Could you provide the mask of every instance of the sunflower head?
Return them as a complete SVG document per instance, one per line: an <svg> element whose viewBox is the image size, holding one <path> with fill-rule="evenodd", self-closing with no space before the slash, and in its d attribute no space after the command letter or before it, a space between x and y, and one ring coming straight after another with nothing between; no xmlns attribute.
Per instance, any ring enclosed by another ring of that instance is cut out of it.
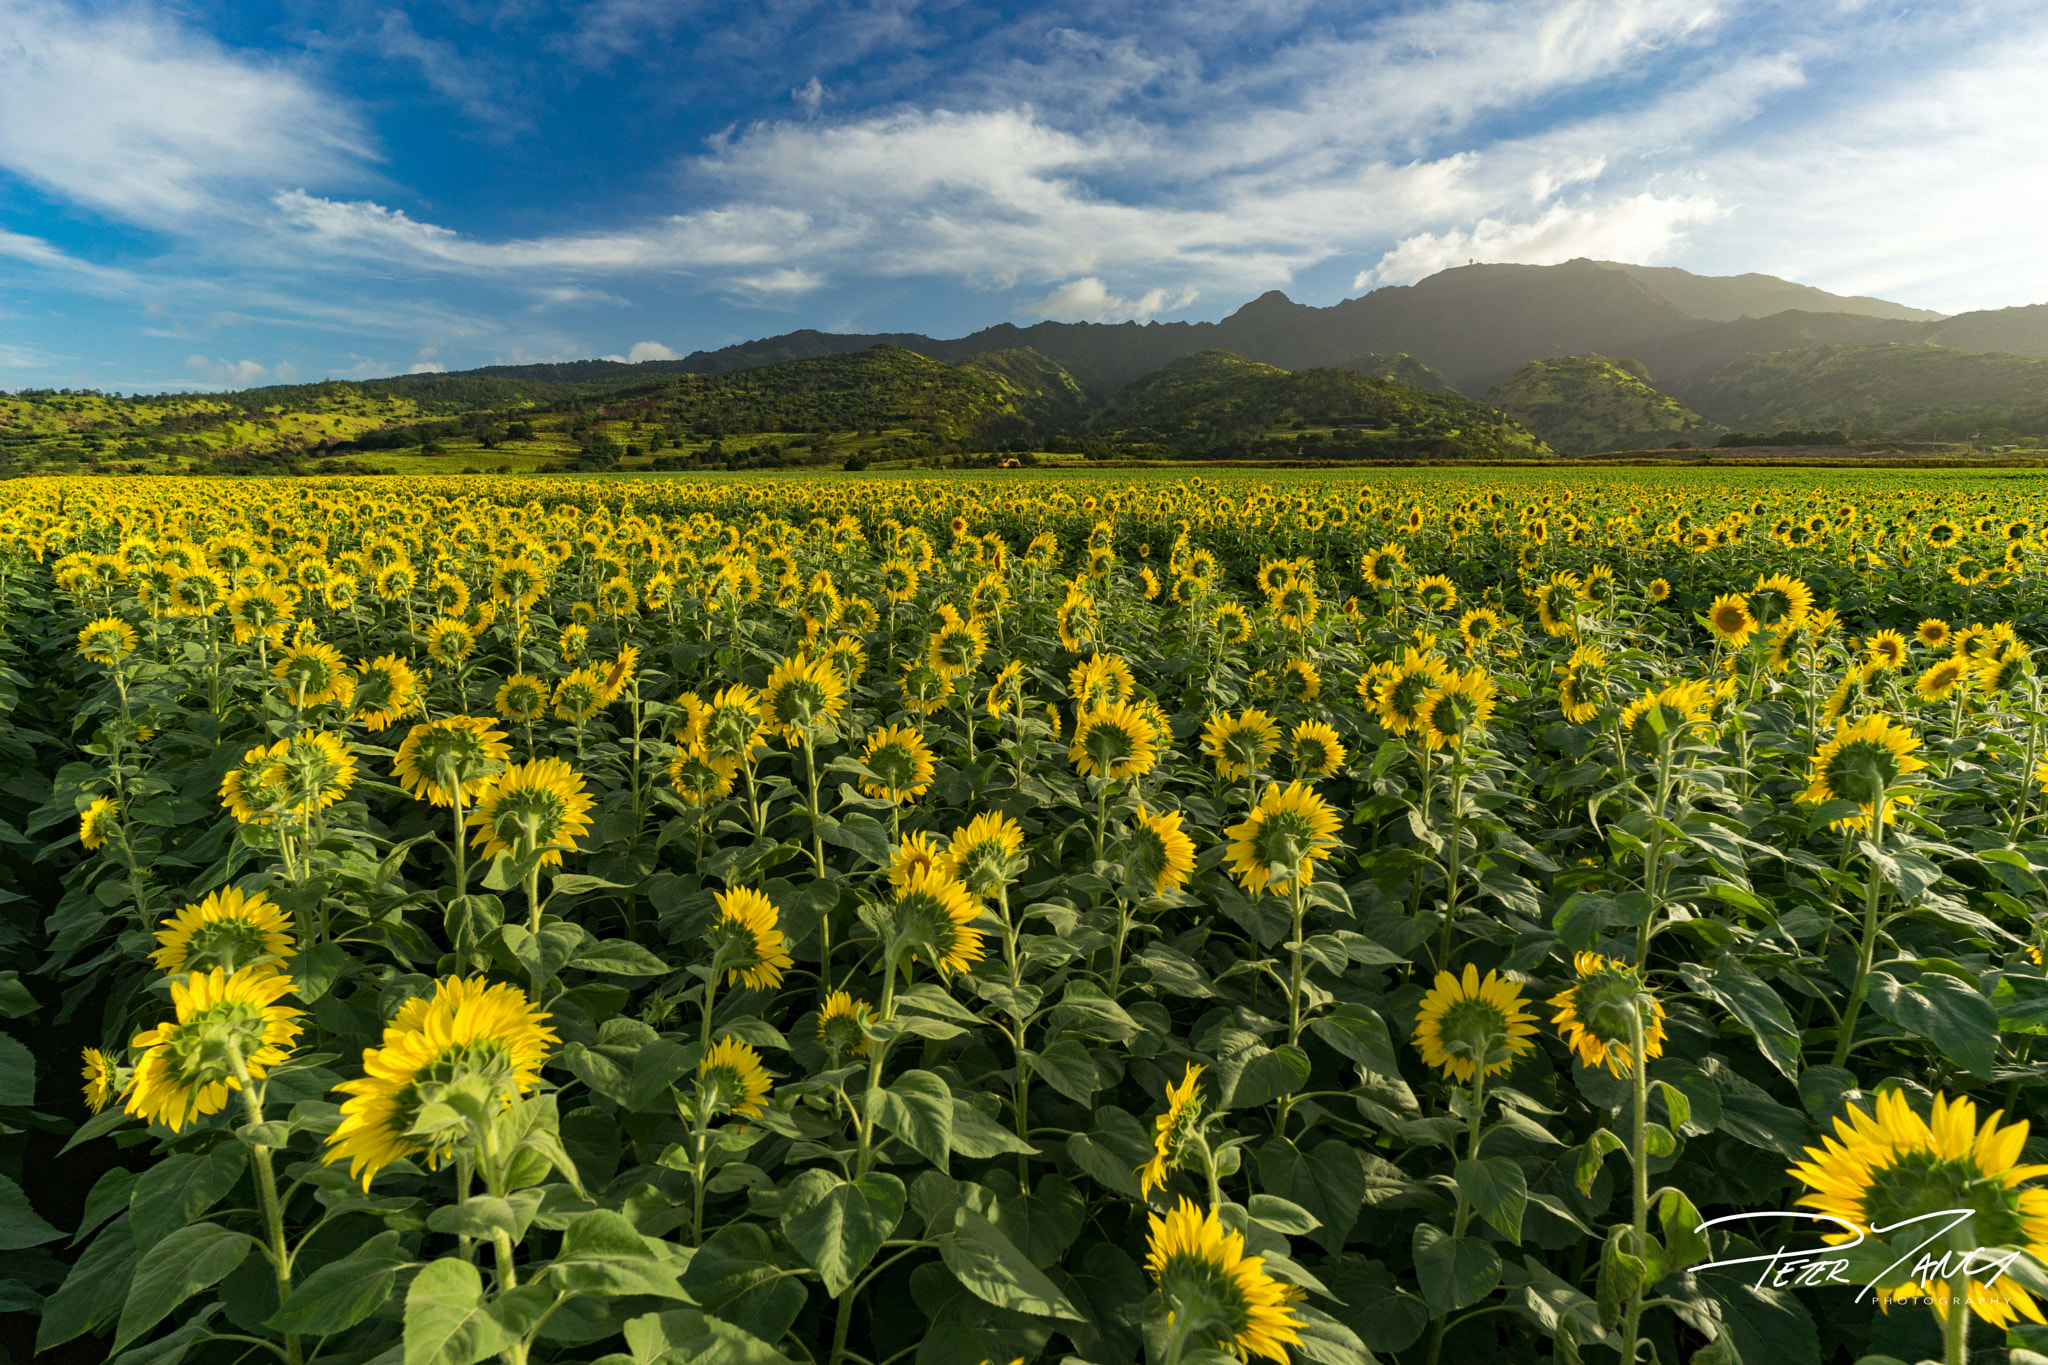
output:
<svg viewBox="0 0 2048 1365"><path fill-rule="evenodd" d="M1665 579L1660 577L1653 580L1648 587L1647 594L1649 601L1655 604L1660 604L1668 600L1672 592L1671 584Z"/></svg>
<svg viewBox="0 0 2048 1365"><path fill-rule="evenodd" d="M86 1047L81 1050L83 1093L88 1108L95 1114L102 1112L106 1106L123 1093L128 1081L121 1068L100 1048Z"/></svg>
<svg viewBox="0 0 2048 1365"><path fill-rule="evenodd" d="M957 877L973 896L986 898L1016 879L1026 866L1024 831L1015 821L998 812L989 812L975 817L953 833L949 843L948 856Z"/></svg>
<svg viewBox="0 0 2048 1365"><path fill-rule="evenodd" d="M1183 812L1155 813L1141 806L1134 819L1125 846L1123 859L1127 875L1132 882L1150 888L1155 895L1185 885L1194 872L1195 848L1191 838L1182 827Z"/></svg>
<svg viewBox="0 0 2048 1365"><path fill-rule="evenodd" d="M707 752L714 756L731 758L736 761L749 758L762 749L759 740L763 728L761 703L757 694L743 684L735 684L718 691L704 708L701 723L702 742Z"/></svg>
<svg viewBox="0 0 2048 1365"><path fill-rule="evenodd" d="M111 833L117 828L120 811L120 804L112 798L103 796L94 799L80 817L79 839L82 846L90 850L97 850L105 845Z"/></svg>
<svg viewBox="0 0 2048 1365"><path fill-rule="evenodd" d="M718 914L707 934L714 970L725 969L728 986L743 983L754 990L772 990L782 982L784 972L793 965L786 938L780 929L777 909L763 893L747 887L715 894Z"/></svg>
<svg viewBox="0 0 2048 1365"><path fill-rule="evenodd" d="M77 643L79 653L89 661L108 666L117 664L134 652L137 645L137 633L127 622L115 617L103 617L90 622L78 632Z"/></svg>
<svg viewBox="0 0 2048 1365"><path fill-rule="evenodd" d="M1157 761L1159 732L1144 710L1128 702L1118 702L1084 711L1076 717L1068 757L1080 774L1118 781L1148 773Z"/></svg>
<svg viewBox="0 0 2048 1365"><path fill-rule="evenodd" d="M1758 626L1769 628L1782 625L1796 626L1803 623L1812 605L1813 593L1802 580L1780 573L1760 578L1747 598L1748 609Z"/></svg>
<svg viewBox="0 0 2048 1365"><path fill-rule="evenodd" d="M873 775L872 779L861 778L861 788L868 797L900 804L924 795L935 775L933 753L921 734L911 726L888 726L869 734L863 749L862 760Z"/></svg>
<svg viewBox="0 0 2048 1365"><path fill-rule="evenodd" d="M769 675L760 698L766 728L799 745L834 721L845 709L845 685L837 670L824 660L801 655L785 659Z"/></svg>
<svg viewBox="0 0 2048 1365"><path fill-rule="evenodd" d="M1462 978L1440 971L1433 987L1423 998L1414 1037L1426 1064L1439 1069L1459 1083L1471 1083L1477 1073L1493 1076L1510 1070L1518 1057L1534 1049L1535 1016L1526 1012L1519 986L1490 970L1482 981L1474 964L1466 964Z"/></svg>
<svg viewBox="0 0 2048 1365"><path fill-rule="evenodd" d="M1295 726L1289 738L1289 758L1296 775L1303 778L1324 778L1332 775L1341 769L1347 758L1347 750L1334 729L1322 721L1302 721Z"/></svg>
<svg viewBox="0 0 2048 1365"><path fill-rule="evenodd" d="M1893 1247L1908 1254L1876 1258L1891 1277L1875 1284L1879 1301L1926 1300L1943 1322L1949 1317L1955 1279L1967 1275L1966 1301L1971 1312L2002 1330L2021 1316L2039 1322L2043 1316L2028 1290L2003 1273L2003 1251L1988 1254L1983 1248L2023 1248L2037 1258L2048 1255L2048 1191L2022 1187L2048 1172L2048 1166L2023 1163L2029 1123L2001 1124L2002 1112L1993 1113L1979 1126L1974 1101L1937 1094L1925 1119L1915 1111L1902 1090L1881 1089L1870 1109L1853 1103L1818 1147L1805 1148L1807 1160L1789 1169L1811 1191L1796 1202L1856 1229L1827 1236L1830 1243L1894 1232ZM1935 1263L1950 1269L1946 1282L1931 1279L1926 1269Z"/></svg>
<svg viewBox="0 0 2048 1365"><path fill-rule="evenodd" d="M1633 1028L1640 1019L1646 1057L1653 1060L1662 1054L1665 1035L1663 1008L1636 969L1592 952L1579 952L1575 958L1576 983L1549 1001L1558 1010L1553 1021L1567 1044L1587 1067L1605 1066L1617 1077L1631 1076L1634 1063Z"/></svg>
<svg viewBox="0 0 2048 1365"><path fill-rule="evenodd" d="M492 721L484 717L452 716L414 726L398 750L393 768L400 785L414 797L436 806L452 806L457 791L466 799L474 798L507 764L511 753L505 732L496 730Z"/></svg>
<svg viewBox="0 0 2048 1365"><path fill-rule="evenodd" d="M176 977L169 983L175 1019L135 1035L130 1045L139 1055L125 1111L148 1122L161 1123L175 1131L226 1106L229 1094L240 1089L243 1077L258 1078L286 1059L300 1032L299 1010L277 1002L294 988L292 978L270 969L245 969L232 973L218 969Z"/></svg>
<svg viewBox="0 0 2048 1365"><path fill-rule="evenodd" d="M1172 1211L1151 1215L1146 1263L1177 1331L1186 1331L1189 1342L1247 1359L1255 1355L1287 1365L1289 1346L1300 1344L1301 1321L1291 1305L1305 1296L1300 1288L1275 1279L1266 1269L1263 1257L1244 1255L1244 1234L1225 1230L1215 1209L1205 1215L1184 1197Z"/></svg>
<svg viewBox="0 0 2048 1365"><path fill-rule="evenodd" d="M377 1171L403 1157L422 1156L435 1168L474 1136L469 1115L502 1113L539 1082L541 1069L559 1037L545 1025L550 1016L536 1008L520 988L476 978L449 977L437 981L432 995L408 998L385 1027L381 1046L364 1049L362 1077L339 1084L342 1120L328 1138L323 1163L350 1162L350 1174L367 1188Z"/></svg>
<svg viewBox="0 0 2048 1365"><path fill-rule="evenodd" d="M1224 712L1211 717L1204 727L1203 746L1214 762L1220 777L1233 782L1263 767L1280 746L1280 731L1271 716L1263 710L1250 707L1234 717Z"/></svg>
<svg viewBox="0 0 2048 1365"><path fill-rule="evenodd" d="M591 827L589 813L595 803L582 777L559 758L530 760L493 778L479 794L466 824L474 830L472 841L486 859L504 852L521 861L538 853L541 865L560 866L563 848L572 848Z"/></svg>
<svg viewBox="0 0 2048 1365"><path fill-rule="evenodd" d="M709 806L723 800L733 792L738 770L738 760L730 757L712 757L698 744L685 744L672 759L667 770L671 783L686 802L693 806Z"/></svg>
<svg viewBox="0 0 2048 1365"><path fill-rule="evenodd" d="M868 1028L875 1018L873 1008L863 1001L856 1001L846 990L836 990L829 993L818 1014L817 1039L820 1046L836 1060L866 1055L869 1047Z"/></svg>
<svg viewBox="0 0 2048 1365"><path fill-rule="evenodd" d="M374 660L361 661L352 700L358 718L369 730L382 730L394 724L418 705L422 694L418 678L407 661L395 655L386 655Z"/></svg>
<svg viewBox="0 0 2048 1365"><path fill-rule="evenodd" d="M1748 599L1738 594L1726 594L1716 598L1707 611L1707 623L1716 640L1733 648L1740 648L1747 644L1757 628L1757 621L1750 611Z"/></svg>
<svg viewBox="0 0 2048 1365"><path fill-rule="evenodd" d="M1815 756L1808 787L1799 800L1813 805L1832 800L1853 801L1864 811L1862 816L1836 822L1834 827L1865 829L1880 803L1885 805L1885 821L1893 820L1897 804L1911 801L1910 794L1900 790L1914 774L1925 769L1927 763L1917 756L1921 742L1912 731L1879 714L1858 720L1838 723L1833 736Z"/></svg>
<svg viewBox="0 0 2048 1365"><path fill-rule="evenodd" d="M515 673L499 687L494 699L494 708L500 718L509 723L529 725L544 718L550 694L547 684L541 679L524 673Z"/></svg>
<svg viewBox="0 0 2048 1365"><path fill-rule="evenodd" d="M1249 813L1245 821L1227 830L1230 841L1227 855L1231 870L1251 894L1258 895L1270 889L1279 894L1312 879L1315 862L1328 859L1336 846L1342 818L1314 789L1297 780L1283 788L1277 783L1269 784L1257 805Z"/></svg>
<svg viewBox="0 0 2048 1365"><path fill-rule="evenodd" d="M1204 1101L1198 1083L1206 1068L1200 1064L1191 1062L1186 1064L1182 1080L1166 1089L1166 1109L1155 1120L1154 1155L1138 1170L1141 1180L1141 1196L1148 1199L1154 1190L1164 1185L1196 1139Z"/></svg>
<svg viewBox="0 0 2048 1365"><path fill-rule="evenodd" d="M889 912L892 958L905 969L910 961L927 961L943 976L970 970L984 955L981 932L972 926L980 911L970 892L953 874L949 863L912 868L895 884L893 904Z"/></svg>
<svg viewBox="0 0 2048 1365"><path fill-rule="evenodd" d="M173 974L222 970L233 973L245 967L275 970L297 951L290 919L261 893L250 895L230 886L184 907L161 923L154 936L160 946L150 957L159 970Z"/></svg>
<svg viewBox="0 0 2048 1365"><path fill-rule="evenodd" d="M1483 670L1475 667L1446 677L1421 700L1416 709L1417 725L1428 749L1459 748L1488 722L1496 705L1496 689L1489 675Z"/></svg>

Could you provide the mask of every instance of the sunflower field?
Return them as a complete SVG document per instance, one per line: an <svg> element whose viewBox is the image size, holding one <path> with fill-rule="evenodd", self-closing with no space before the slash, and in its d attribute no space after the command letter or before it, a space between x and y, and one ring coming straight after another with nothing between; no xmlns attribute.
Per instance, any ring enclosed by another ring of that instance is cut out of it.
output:
<svg viewBox="0 0 2048 1365"><path fill-rule="evenodd" d="M0 1301L49 1359L148 1365L544 1365L1131 1365L1598 1360L1794 1365L2048 1355L2048 1145L2027 1120L2048 1089L2048 757L2037 650L2048 638L2048 493L2029 479L1444 474L1374 481L1253 478L144 480L24 479L0 485L0 1280Z"/></svg>

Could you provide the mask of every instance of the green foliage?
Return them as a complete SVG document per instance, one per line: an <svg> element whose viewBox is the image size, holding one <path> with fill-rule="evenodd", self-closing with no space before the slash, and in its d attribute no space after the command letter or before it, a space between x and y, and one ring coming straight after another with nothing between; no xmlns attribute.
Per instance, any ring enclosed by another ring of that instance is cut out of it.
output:
<svg viewBox="0 0 2048 1365"><path fill-rule="evenodd" d="M1721 429L1652 385L1647 369L1635 360L1598 355L1531 361L1487 395L1489 402L1521 421L1555 449L1572 454L1668 446L1679 439L1695 445L1710 443Z"/></svg>
<svg viewBox="0 0 2048 1365"><path fill-rule="evenodd" d="M2048 436L2048 357L1959 350L1937 344L1893 344L1823 347L1745 356L1719 370L1690 393L1697 405L1731 427L1754 430L1788 427L1845 430L1852 439L1886 436L1921 440L1972 439L1989 430L2015 436Z"/></svg>

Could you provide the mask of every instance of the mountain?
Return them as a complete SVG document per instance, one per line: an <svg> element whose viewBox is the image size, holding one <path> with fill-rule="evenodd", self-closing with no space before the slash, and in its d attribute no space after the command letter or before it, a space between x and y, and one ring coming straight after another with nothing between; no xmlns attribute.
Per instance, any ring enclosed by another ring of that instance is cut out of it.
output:
<svg viewBox="0 0 2048 1365"><path fill-rule="evenodd" d="M1414 357L1468 395L1481 395L1530 360L1592 353L1649 357L1653 371L1712 371L1752 346L1722 336L1770 313L1830 318L1865 331L1827 341L1934 340L1961 345L1926 329L1987 327L2005 337L2000 348L2048 355L2048 310L2004 310L2022 318L1975 314L1950 319L1882 300L1841 296L1768 276L1707 277L1676 269L1580 259L1550 266L1490 264L1451 268L1407 286L1387 286L1325 308L1301 304L1270 290L1218 322L1000 324L957 339L938 339L912 333L840 334L804 330L636 366L604 361L486 367L466 374L530 384L627 385L663 373L713 374L890 345L954 364L993 351L1031 349L1062 365L1098 402L1122 384L1199 350L1221 349L1287 370L1340 365L1361 354Z"/></svg>
<svg viewBox="0 0 2048 1365"><path fill-rule="evenodd" d="M1516 419L1557 450L1570 454L1588 454L1602 451L1664 447L1681 440L1696 445L1712 443L1722 429L1651 385L1649 372L1639 361L1596 355L1531 361L1487 395L1487 402Z"/></svg>
<svg viewBox="0 0 2048 1365"><path fill-rule="evenodd" d="M1347 369L1321 368L1291 371L1212 348L1181 357L1148 376L1124 384L1088 421L1090 435L1139 452L1150 446L1178 456L1301 456L1317 458L1387 458L1416 457L1474 459L1533 458L1552 453L1514 419L1456 394L1429 391Z"/></svg>
<svg viewBox="0 0 2048 1365"><path fill-rule="evenodd" d="M1745 356L1724 367L1696 388L1700 409L1730 427L1757 431L1788 427L1840 429L1852 435L1910 436L1925 439L1970 439L1987 432L2048 434L2048 357L1998 352L1977 352L1922 342L1851 346L1831 345Z"/></svg>
<svg viewBox="0 0 2048 1365"><path fill-rule="evenodd" d="M1456 389L1442 373L1404 353L1389 356L1372 353L1367 353L1333 363L1332 368L1347 370L1433 392L1455 393Z"/></svg>

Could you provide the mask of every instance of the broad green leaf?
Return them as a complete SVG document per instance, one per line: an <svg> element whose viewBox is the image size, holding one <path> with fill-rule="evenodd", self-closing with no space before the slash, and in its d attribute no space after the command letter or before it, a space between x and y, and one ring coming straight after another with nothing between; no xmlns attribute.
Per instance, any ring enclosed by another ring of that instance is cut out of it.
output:
<svg viewBox="0 0 2048 1365"><path fill-rule="evenodd" d="M955 1211L953 1230L938 1237L941 1258L960 1283L984 1301L1019 1313L1078 1321L1085 1320L1056 1285L983 1215L963 1206Z"/></svg>
<svg viewBox="0 0 2048 1365"><path fill-rule="evenodd" d="M12 1251L40 1245L64 1236L60 1230L51 1225L35 1212L21 1188L5 1176L0 1176L0 1251Z"/></svg>
<svg viewBox="0 0 2048 1365"><path fill-rule="evenodd" d="M1329 1138L1308 1152L1302 1152L1290 1140L1274 1138L1257 1149L1262 1187L1303 1207L1316 1218L1318 1226L1310 1233L1331 1254L1341 1250L1360 1212L1367 1180L1357 1149L1339 1139Z"/></svg>
<svg viewBox="0 0 2048 1365"><path fill-rule="evenodd" d="M1784 1001L1771 986L1730 955L1722 955L1710 966L1688 963L1680 964L1681 975L1692 989L1721 1003L1753 1033L1764 1056L1785 1076L1797 1079L1800 1042L1797 1028Z"/></svg>
<svg viewBox="0 0 2048 1365"><path fill-rule="evenodd" d="M1086 1047L1074 1039L1060 1039L1041 1051L1028 1054L1032 1071L1061 1094L1084 1106L1090 1102L1098 1083L1098 1074L1094 1059Z"/></svg>
<svg viewBox="0 0 2048 1365"><path fill-rule="evenodd" d="M29 1107L35 1103L36 1074L37 1068L35 1058L24 1044L9 1035L0 1034L0 1106Z"/></svg>
<svg viewBox="0 0 2048 1365"><path fill-rule="evenodd" d="M719 1231L696 1250L681 1280L683 1289L702 1307L764 1341L780 1341L808 1300L804 1284L795 1271L779 1263L767 1231L755 1224L735 1223Z"/></svg>
<svg viewBox="0 0 2048 1365"><path fill-rule="evenodd" d="M1521 1167L1505 1155L1474 1159L1463 1159L1456 1164L1455 1175L1459 1188L1475 1211L1512 1244L1521 1241L1521 1224L1527 1203L1527 1182Z"/></svg>
<svg viewBox="0 0 2048 1365"><path fill-rule="evenodd" d="M210 1222L186 1226L169 1234L142 1254L127 1295L113 1349L117 1353L156 1325L193 1294L216 1283L239 1265L256 1244L249 1236Z"/></svg>
<svg viewBox="0 0 2048 1365"><path fill-rule="evenodd" d="M1931 1041L1951 1062L1980 1077L1989 1077L1994 1067L1998 1030L1997 1009L1980 993L1945 973L1923 971L1918 981L1908 985L1882 969L1868 977L1868 999L1872 1010L1900 1029Z"/></svg>
<svg viewBox="0 0 2048 1365"><path fill-rule="evenodd" d="M408 1291L404 1310L403 1365L469 1365L509 1348L516 1338L484 1302L482 1280L474 1264L449 1256L427 1264L415 1277Z"/></svg>
<svg viewBox="0 0 2048 1365"><path fill-rule="evenodd" d="M344 1258L324 1265L294 1284L290 1297L267 1323L277 1331L307 1335L325 1335L343 1331L366 1318L390 1297L399 1268L410 1260L399 1246L399 1233L386 1230Z"/></svg>
<svg viewBox="0 0 2048 1365"><path fill-rule="evenodd" d="M598 942L586 942L568 963L570 967L612 975L629 976L667 975L673 969L641 945L629 940L606 940Z"/></svg>
<svg viewBox="0 0 2048 1365"><path fill-rule="evenodd" d="M1413 1254L1420 1288L1433 1313L1440 1316L1471 1305L1488 1296L1499 1283L1502 1267L1500 1256L1490 1243L1477 1236L1456 1237L1430 1223L1418 1224L1413 1235Z"/></svg>
<svg viewBox="0 0 2048 1365"><path fill-rule="evenodd" d="M126 1300L138 1257L127 1215L119 1216L89 1244L57 1290L43 1302L36 1344L38 1353L99 1327L119 1312Z"/></svg>
<svg viewBox="0 0 2048 1365"><path fill-rule="evenodd" d="M1309 1027L1313 1034L1349 1060L1366 1069L1398 1079L1401 1073L1398 1056L1385 1021L1378 1013L1360 1005L1347 1003L1312 1021Z"/></svg>
<svg viewBox="0 0 2048 1365"><path fill-rule="evenodd" d="M901 1074L885 1088L866 1092L867 1111L878 1125L888 1131L943 1172L947 1170L952 1141L955 1099L945 1080L928 1071L913 1070Z"/></svg>
<svg viewBox="0 0 2048 1365"><path fill-rule="evenodd" d="M1024 1142L1008 1129L1002 1127L968 1099L954 1096L951 1147L955 1153L973 1159L982 1159L1009 1154L1035 1155L1039 1149Z"/></svg>
<svg viewBox="0 0 2048 1365"><path fill-rule="evenodd" d="M902 1182L893 1175L875 1172L851 1182L831 1171L815 1168L802 1172L782 1194L781 1227L788 1242L819 1273L829 1295L836 1297L851 1284L901 1219L906 1198Z"/></svg>
<svg viewBox="0 0 2048 1365"><path fill-rule="evenodd" d="M788 1358L771 1345L734 1324L687 1308L630 1318L622 1331L631 1355L610 1358L635 1365L789 1365Z"/></svg>

